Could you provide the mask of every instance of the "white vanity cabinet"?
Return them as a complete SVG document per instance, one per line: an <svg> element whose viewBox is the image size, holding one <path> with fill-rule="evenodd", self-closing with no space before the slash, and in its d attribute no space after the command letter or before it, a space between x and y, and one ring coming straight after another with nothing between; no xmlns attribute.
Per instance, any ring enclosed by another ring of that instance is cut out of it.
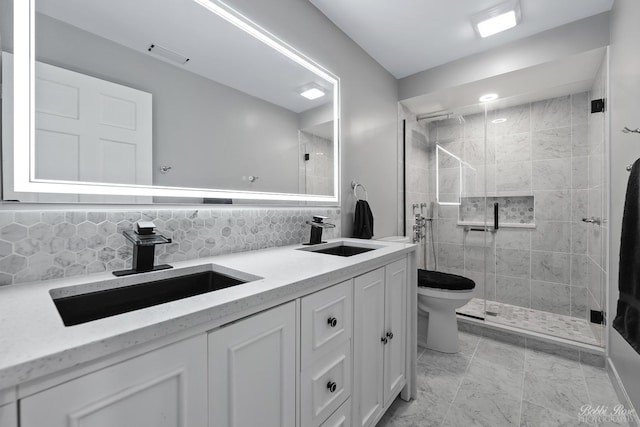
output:
<svg viewBox="0 0 640 427"><path fill-rule="evenodd" d="M295 427L296 377L296 311L295 302L290 302L213 331L208 335L209 363L209 427Z"/></svg>
<svg viewBox="0 0 640 427"><path fill-rule="evenodd" d="M354 426L367 427L376 422L406 382L406 372L407 288L407 262L405 258L355 278L354 349L354 399L353 403Z"/></svg>
<svg viewBox="0 0 640 427"><path fill-rule="evenodd" d="M415 327L411 321L415 309L408 294L416 285L409 282L414 264L413 258L405 255L395 261L377 262L334 277L338 284L325 283L282 299L269 308L256 313L250 311L210 324L199 324L195 330L184 329L175 339L168 335L158 343L151 342L108 357L31 382L22 384L0 396L0 427L111 427L351 427L369 427L376 423L400 391L406 400L412 397L414 356L408 349L415 341Z"/></svg>
<svg viewBox="0 0 640 427"><path fill-rule="evenodd" d="M122 427L140 427L144 426L165 427L201 427L207 424L207 405L206 358L206 334L200 334L75 379L24 398L20 402L20 427L70 427L74 426L93 427L115 426Z"/></svg>
<svg viewBox="0 0 640 427"><path fill-rule="evenodd" d="M0 426L5 427L18 427L17 416L17 407L16 403L11 403L4 405L0 406Z"/></svg>

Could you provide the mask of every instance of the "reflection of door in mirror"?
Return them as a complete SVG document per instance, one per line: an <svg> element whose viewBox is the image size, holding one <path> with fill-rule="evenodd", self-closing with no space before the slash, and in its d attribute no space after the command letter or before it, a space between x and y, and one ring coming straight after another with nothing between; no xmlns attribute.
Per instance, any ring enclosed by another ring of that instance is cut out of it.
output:
<svg viewBox="0 0 640 427"><path fill-rule="evenodd" d="M35 178L45 180L80 181L86 182L152 185L152 94L36 61L35 140ZM18 194L13 192L12 186L4 186L4 199L46 202L93 202L108 201L99 196L92 196L28 193ZM12 55L3 52L3 82L12 81ZM3 170L5 183L10 181L13 174L12 162L7 162ZM140 198L123 196L115 200L112 196L108 202L143 202ZM11 158L11 144L4 144L4 158ZM12 95L2 100L8 105L13 103Z"/></svg>

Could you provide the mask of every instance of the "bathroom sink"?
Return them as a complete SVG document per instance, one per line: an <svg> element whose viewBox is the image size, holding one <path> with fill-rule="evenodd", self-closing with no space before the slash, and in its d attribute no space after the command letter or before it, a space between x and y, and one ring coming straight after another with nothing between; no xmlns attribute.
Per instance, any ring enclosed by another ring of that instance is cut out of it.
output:
<svg viewBox="0 0 640 427"><path fill-rule="evenodd" d="M311 252L326 254L340 256L344 257L348 257L371 251L376 249L379 247L370 247L350 245L345 243L341 243L337 245L328 246L324 245L320 247L315 247L303 248L299 249Z"/></svg>
<svg viewBox="0 0 640 427"><path fill-rule="evenodd" d="M125 286L66 296L54 297L55 290L51 291L52 297L66 327L84 323L160 304L239 285L248 282L214 271L204 271L165 279Z"/></svg>

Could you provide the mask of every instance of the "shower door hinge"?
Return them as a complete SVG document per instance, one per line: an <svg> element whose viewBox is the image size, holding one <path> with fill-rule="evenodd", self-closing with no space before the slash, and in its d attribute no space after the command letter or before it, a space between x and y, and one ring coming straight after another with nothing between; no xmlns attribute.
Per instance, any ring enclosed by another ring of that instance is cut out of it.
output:
<svg viewBox="0 0 640 427"><path fill-rule="evenodd" d="M591 114L595 113L604 112L606 107L606 99L601 99L591 100Z"/></svg>
<svg viewBox="0 0 640 427"><path fill-rule="evenodd" d="M590 310L590 322L592 323L605 325L606 323L606 315L604 311L602 311Z"/></svg>

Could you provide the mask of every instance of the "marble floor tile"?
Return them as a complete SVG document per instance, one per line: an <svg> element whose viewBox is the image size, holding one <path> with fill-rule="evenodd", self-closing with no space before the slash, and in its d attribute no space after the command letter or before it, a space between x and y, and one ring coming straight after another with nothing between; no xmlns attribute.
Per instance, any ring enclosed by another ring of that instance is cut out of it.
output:
<svg viewBox="0 0 640 427"><path fill-rule="evenodd" d="M522 392L524 373L522 368L513 370L508 368L496 361L474 357L470 364L464 379L474 382L482 384L485 391L492 392L501 392L513 396L520 396Z"/></svg>
<svg viewBox="0 0 640 427"><path fill-rule="evenodd" d="M463 327L460 332L461 352L454 354L446 354L418 348L418 390L416 399L408 402L397 399L378 423L377 427L456 427L479 426L504 427L543 427L624 426L629 425L625 418L607 417L597 419L579 418L584 405L607 406L610 415L618 403L616 394L605 369L593 366L590 356L581 364L576 350L561 348L554 344L506 334L500 331Z"/></svg>
<svg viewBox="0 0 640 427"><path fill-rule="evenodd" d="M606 406L612 409L620 404L618 397L609 378L607 371L604 369L582 364L582 369L585 377L587 388L591 403L593 406L597 406L601 405Z"/></svg>
<svg viewBox="0 0 640 427"><path fill-rule="evenodd" d="M524 388L523 397L524 399L533 403L567 415L575 415L578 408L589 403L589 398L584 380L581 375L577 377L570 376L569 370L555 369L553 374L549 373L542 368L537 367L536 370L525 370Z"/></svg>
<svg viewBox="0 0 640 427"><path fill-rule="evenodd" d="M441 426L445 415L450 405L451 401L444 401L435 403L430 399L432 396L419 390L417 399L407 402L399 398L396 399L377 425L377 427L437 427Z"/></svg>
<svg viewBox="0 0 640 427"><path fill-rule="evenodd" d="M585 427L590 426L590 424L579 421L577 414L573 416L556 412L524 400L522 403L520 422L520 427Z"/></svg>
<svg viewBox="0 0 640 427"><path fill-rule="evenodd" d="M517 425L519 421L520 404L520 397L502 391L488 390L485 383L477 383L465 378L454 401L446 415L442 425L454 427L467 426L484 426L488 427Z"/></svg>

